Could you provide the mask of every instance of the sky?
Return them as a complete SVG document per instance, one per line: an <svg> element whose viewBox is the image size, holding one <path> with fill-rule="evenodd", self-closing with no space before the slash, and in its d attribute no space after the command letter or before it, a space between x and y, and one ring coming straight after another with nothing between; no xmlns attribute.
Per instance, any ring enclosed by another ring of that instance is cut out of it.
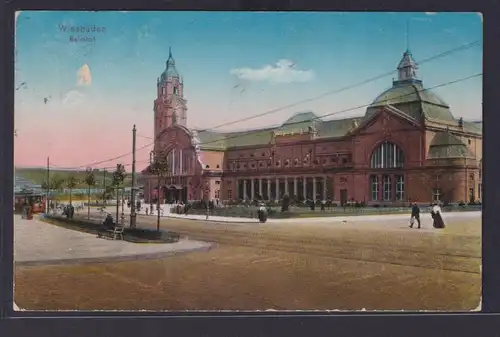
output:
<svg viewBox="0 0 500 337"><path fill-rule="evenodd" d="M297 112L310 111L336 119L364 115L367 105L391 85L394 74L339 92L343 88L355 85L396 69L404 51L409 48L417 62L479 40L475 46L421 64L417 73L426 88L444 85L432 90L450 105L452 113L458 118L477 120L482 118L482 77L478 77L449 85L443 84L482 72L482 17L479 13L287 12L112 12L23 11L16 13L15 98L15 166L45 166L48 155L53 167L113 167L117 162L130 163L131 156L110 160L132 150L132 125L137 126L137 147L142 149L137 152L138 168L144 167L149 154L153 127L153 102L156 97L156 81L165 68L170 48L184 82L184 93L188 102L187 123L192 128L213 128L225 123L275 110L265 116L226 126L216 130L238 130L278 125ZM74 32L77 27L84 27L89 32Z"/></svg>

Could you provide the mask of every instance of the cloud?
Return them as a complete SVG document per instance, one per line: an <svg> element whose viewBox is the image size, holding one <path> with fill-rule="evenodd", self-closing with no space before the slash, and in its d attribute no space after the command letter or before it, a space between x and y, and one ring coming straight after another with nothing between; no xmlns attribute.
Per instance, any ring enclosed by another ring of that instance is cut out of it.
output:
<svg viewBox="0 0 500 337"><path fill-rule="evenodd" d="M62 104L65 106L73 107L83 102L85 98L85 95L75 90L70 90L72 91L67 92L62 101Z"/></svg>
<svg viewBox="0 0 500 337"><path fill-rule="evenodd" d="M433 15L437 14L437 12L425 12L426 15Z"/></svg>
<svg viewBox="0 0 500 337"><path fill-rule="evenodd" d="M266 65L259 69L243 68L232 69L230 73L240 79L251 81L265 81L277 83L307 82L312 80L314 76L313 70L303 70L296 68L296 65L292 61L285 59L281 59L274 65Z"/></svg>
<svg viewBox="0 0 500 337"><path fill-rule="evenodd" d="M91 72L89 66L86 64L85 64L78 70L77 74L77 78L78 78L77 84L83 86L87 86L91 85L92 79Z"/></svg>

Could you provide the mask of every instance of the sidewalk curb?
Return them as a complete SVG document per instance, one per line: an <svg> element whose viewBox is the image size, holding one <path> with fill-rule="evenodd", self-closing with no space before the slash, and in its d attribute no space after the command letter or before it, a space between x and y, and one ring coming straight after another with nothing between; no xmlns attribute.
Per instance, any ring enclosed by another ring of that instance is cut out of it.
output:
<svg viewBox="0 0 500 337"><path fill-rule="evenodd" d="M53 259L49 260L39 260L15 261L14 263L16 267L52 266L57 266L75 264L88 264L114 262L123 262L139 260L145 260L165 258L175 255L184 254L195 252L204 252L209 251L215 247L214 243L204 242L207 246L193 248L189 248L178 250L164 252L160 252L130 255L98 257L82 258Z"/></svg>
<svg viewBox="0 0 500 337"><path fill-rule="evenodd" d="M220 220L214 219L204 219L206 218L201 219L197 219L179 216L179 217L175 216L170 216L168 215L161 218L177 219L186 220L196 221L211 222L221 223L242 224L259 224L259 223L258 219L252 219L248 218L248 221L235 221L231 219L218 219Z"/></svg>

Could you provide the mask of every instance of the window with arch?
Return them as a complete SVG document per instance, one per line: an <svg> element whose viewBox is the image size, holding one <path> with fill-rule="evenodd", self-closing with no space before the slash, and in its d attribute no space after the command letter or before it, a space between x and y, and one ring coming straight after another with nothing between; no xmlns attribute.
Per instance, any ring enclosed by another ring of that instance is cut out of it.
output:
<svg viewBox="0 0 500 337"><path fill-rule="evenodd" d="M389 142L382 142L373 152L371 158L370 166L377 169L382 168L403 168L404 164L404 153L401 148L394 144Z"/></svg>

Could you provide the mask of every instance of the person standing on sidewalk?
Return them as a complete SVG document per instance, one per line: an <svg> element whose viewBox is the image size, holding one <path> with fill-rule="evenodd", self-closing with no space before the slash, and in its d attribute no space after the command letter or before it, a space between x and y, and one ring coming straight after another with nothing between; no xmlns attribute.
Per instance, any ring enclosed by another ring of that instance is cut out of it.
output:
<svg viewBox="0 0 500 337"><path fill-rule="evenodd" d="M416 202L414 202L412 206L410 224L410 228L413 228L414 221L417 221L418 225L418 227L416 228L420 229L421 228L420 215L420 209Z"/></svg>

